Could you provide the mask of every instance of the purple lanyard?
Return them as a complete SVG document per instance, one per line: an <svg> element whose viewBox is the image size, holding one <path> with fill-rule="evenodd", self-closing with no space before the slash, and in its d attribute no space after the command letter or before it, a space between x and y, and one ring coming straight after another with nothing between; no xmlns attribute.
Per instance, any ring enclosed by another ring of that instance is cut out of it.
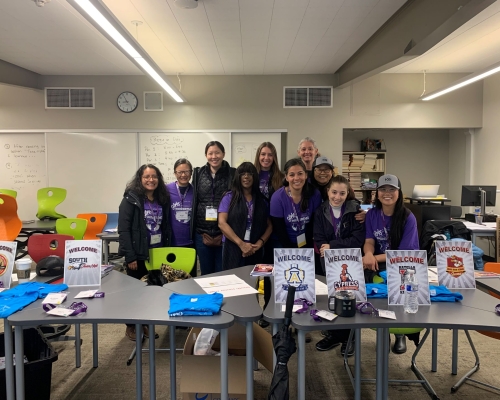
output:
<svg viewBox="0 0 500 400"><path fill-rule="evenodd" d="M302 213L300 209L300 203L299 201L299 205L296 205L293 200L290 190L288 190L287 193L291 201L294 212L293 213L295 218L297 219L297 223L300 223L301 219L301 218L304 214ZM307 213L305 214L306 216L307 214ZM301 199L302 201L302 196Z"/></svg>
<svg viewBox="0 0 500 400"><path fill-rule="evenodd" d="M340 223L345 210L345 202L341 207L340 215L339 218L335 218L333 210L331 204L330 207L330 212L334 229L335 237L338 239L340 236Z"/></svg>
<svg viewBox="0 0 500 400"><path fill-rule="evenodd" d="M69 315L71 316L75 316L79 314L84 313L87 311L87 306L82 302L74 302L69 306L66 308L71 309L74 311ZM53 304L46 304L48 303L42 305L45 312L47 312L53 309L59 307ZM105 297L103 296L105 295L101 296L99 297Z"/></svg>
<svg viewBox="0 0 500 400"><path fill-rule="evenodd" d="M186 190L184 193L184 195L181 195L179 188L178 182L177 181L175 182L178 195L181 200L181 206L183 209L183 202L185 198L186 197L189 190L189 183Z"/></svg>
<svg viewBox="0 0 500 400"><path fill-rule="evenodd" d="M248 202L246 201L245 200L246 204L248 213L247 218L247 219L250 223L250 227L252 226L253 216L253 199Z"/></svg>
<svg viewBox="0 0 500 400"><path fill-rule="evenodd" d="M388 245L388 249L390 249L390 243L389 232L387 228L388 223L389 225L389 220L386 224L385 217L383 211L384 210L381 210L381 214L384 230L385 234L387 238Z"/></svg>
<svg viewBox="0 0 500 400"><path fill-rule="evenodd" d="M160 220L159 216L160 212L160 207L154 200L153 202L149 201L150 200L146 198L145 205L145 210L147 210L151 211L152 218L156 225L159 225ZM149 209L147 206L149 203Z"/></svg>

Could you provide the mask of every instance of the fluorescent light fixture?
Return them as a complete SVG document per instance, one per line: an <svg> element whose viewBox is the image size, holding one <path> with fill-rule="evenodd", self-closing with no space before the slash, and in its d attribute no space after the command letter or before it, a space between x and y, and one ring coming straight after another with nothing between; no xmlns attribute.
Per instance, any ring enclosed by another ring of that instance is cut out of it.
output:
<svg viewBox="0 0 500 400"><path fill-rule="evenodd" d="M483 70L474 73L464 77L454 82L446 88L437 90L430 93L420 98L421 100L426 101L430 100L448 93L480 80L481 80L500 71L500 63L497 63L490 66Z"/></svg>
<svg viewBox="0 0 500 400"><path fill-rule="evenodd" d="M153 62L148 61L149 57L139 44L135 43L135 48L126 38L127 34L125 29L120 26L114 19L111 12L106 9L104 5L96 0L68 0L69 4L76 3L86 14L81 13L86 17L90 17L95 23L101 29L114 40L121 50L145 72L152 78L177 102L185 102L175 89L171 87L161 75L161 70L156 66L152 66ZM114 22L125 34L125 36L116 28L110 20ZM98 2L100 10L93 3ZM103 12L108 12L108 20Z"/></svg>

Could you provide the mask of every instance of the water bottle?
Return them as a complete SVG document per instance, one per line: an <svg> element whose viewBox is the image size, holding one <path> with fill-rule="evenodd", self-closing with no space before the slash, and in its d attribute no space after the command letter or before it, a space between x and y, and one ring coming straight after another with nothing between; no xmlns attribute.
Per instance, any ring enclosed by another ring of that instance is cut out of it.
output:
<svg viewBox="0 0 500 400"><path fill-rule="evenodd" d="M417 313L419 304L418 303L418 283L416 275L414 270L408 269L405 274L405 287L404 310L407 313Z"/></svg>

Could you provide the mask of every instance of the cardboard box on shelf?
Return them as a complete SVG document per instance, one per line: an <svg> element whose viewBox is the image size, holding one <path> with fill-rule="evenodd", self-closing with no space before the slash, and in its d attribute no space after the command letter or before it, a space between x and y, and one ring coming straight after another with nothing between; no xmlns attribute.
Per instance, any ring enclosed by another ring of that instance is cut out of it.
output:
<svg viewBox="0 0 500 400"><path fill-rule="evenodd" d="M182 362L182 370L186 373L181 373L180 388L184 400L194 400L202 398L206 400L220 399L220 358L216 356L200 356L192 355L196 338L201 330L200 328L192 328L185 343ZM246 400L246 343L245 326L235 323L228 331L228 370L229 398L236 400ZM254 358L262 364L269 371L273 372L273 348L271 334L254 323L253 332ZM220 350L220 341L218 336L211 349Z"/></svg>

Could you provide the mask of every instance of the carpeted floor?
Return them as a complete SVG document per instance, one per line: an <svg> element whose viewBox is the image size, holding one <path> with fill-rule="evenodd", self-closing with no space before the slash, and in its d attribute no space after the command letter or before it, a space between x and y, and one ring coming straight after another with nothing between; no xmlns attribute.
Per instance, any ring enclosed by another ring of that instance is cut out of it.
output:
<svg viewBox="0 0 500 400"><path fill-rule="evenodd" d="M70 342L57 342L52 345L59 354L59 360L53 363L52 382L52 400L67 399L135 399L135 360L130 367L125 364L135 344L124 336L125 327L121 325L99 325L99 368L92 368L92 346L91 327L85 324L82 328L83 345L82 350L82 368L76 369L74 362L74 344ZM437 392L441 399L499 399L499 393L489 389L480 388L471 383L467 383L455 394L450 394L450 388L464 372L473 365L473 354L466 342L464 333L460 331L459 356L459 376L451 376L451 331L441 330L439 334L439 361L437 373L430 372L430 337L417 360L419 366ZM313 332L313 342L307 345L308 349L306 356L306 395L308 399L346 399L353 398L353 390L343 365L339 348L326 352L316 352L314 345L321 337L319 332ZM500 357L500 348L495 340L472 331L473 340L481 357L481 368L474 377L500 387L500 378L498 372L498 361ZM363 329L362 338L362 373L366 377L375 375L375 332ZM157 381L157 399L169 399L169 353L156 353ZM390 377L403 379L414 378L410 368L411 351L403 355L390 354ZM421 385L391 385L389 387L389 397L400 400L429 398ZM255 399L266 399L272 374L260 366L259 370L255 372ZM296 354L289 363L291 400L296 398ZM157 347L168 347L168 327L156 327L161 339L156 340ZM143 376L144 398L149 398L148 387L148 362L146 354L143 358ZM362 399L375 399L375 386L367 383L362 385ZM182 347L188 334L187 330L178 330L176 334L178 347ZM182 354L177 354L178 377L187 371L182 371ZM177 384L178 399L183 398ZM409 344L409 350L413 349L413 344Z"/></svg>

